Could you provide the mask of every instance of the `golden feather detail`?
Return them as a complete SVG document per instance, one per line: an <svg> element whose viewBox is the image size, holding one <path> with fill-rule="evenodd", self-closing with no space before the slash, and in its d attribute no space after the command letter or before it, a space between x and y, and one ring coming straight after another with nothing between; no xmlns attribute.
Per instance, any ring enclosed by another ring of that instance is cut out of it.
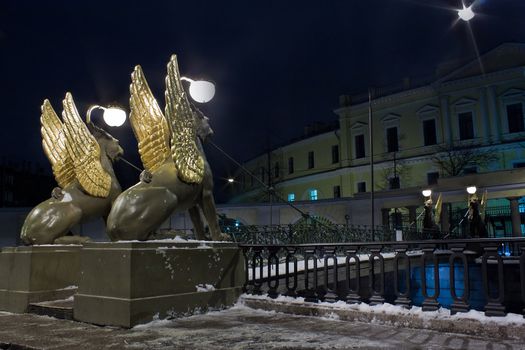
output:
<svg viewBox="0 0 525 350"><path fill-rule="evenodd" d="M135 135L138 142L139 153L143 164L146 170L153 172L161 166L166 160L170 156L169 143L170 136L167 122L150 89L143 72L140 66L136 66L132 76L132 82L130 86L130 106L131 110L130 117L130 121Z"/></svg>
<svg viewBox="0 0 525 350"><path fill-rule="evenodd" d="M96 140L80 117L72 97L68 92L63 102L63 112L62 116L64 121L66 141L66 148L69 155L72 160L76 177L83 189L92 196L106 198L109 194L111 187L111 177L103 168L100 160L101 154L100 147Z"/></svg>
<svg viewBox="0 0 525 350"><path fill-rule="evenodd" d="M168 74L166 78L166 90L165 94L166 102L165 114L170 126L172 143L171 150L172 157L179 172L178 175L181 180L188 183L201 183L204 176L204 160L199 150L195 141L196 135L193 112L185 93L180 78L176 55L173 55L168 65Z"/></svg>
<svg viewBox="0 0 525 350"><path fill-rule="evenodd" d="M42 145L45 153L51 164L54 176L58 184L62 189L74 182L75 178L74 168L72 159L70 158L66 148L66 139L63 124L54 110L50 102L46 98L41 107L41 115L40 119L41 125Z"/></svg>

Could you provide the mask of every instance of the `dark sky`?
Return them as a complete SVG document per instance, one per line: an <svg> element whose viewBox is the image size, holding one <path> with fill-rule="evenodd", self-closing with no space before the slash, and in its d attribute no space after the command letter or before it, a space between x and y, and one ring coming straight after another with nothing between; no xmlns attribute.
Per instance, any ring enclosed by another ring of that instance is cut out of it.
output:
<svg viewBox="0 0 525 350"><path fill-rule="evenodd" d="M165 67L172 53L178 54L182 75L215 81L217 92L214 100L201 108L209 116L216 135L214 141L238 160L245 160L264 151L269 141L273 146L302 134L303 126L314 121L329 121L337 118L332 111L338 106L338 95L365 92L367 87L395 83L408 76L417 77L432 75L438 62L461 57L473 57L475 50L464 22L457 23L457 14L450 9L460 6L460 1L439 0L251 1L44 1L0 0L0 85L1 107L0 156L13 160L32 160L49 167L40 145L39 120L40 106L44 98L49 98L56 109L61 110L61 103L66 91L71 91L81 112L91 104L105 104L117 102L128 108L130 74L135 64L141 64L158 101L163 105ZM525 0L478 0L473 10L480 14L470 22L481 54L503 42L525 42ZM131 127L127 124L119 130L110 130L123 144L128 158L138 163ZM228 160L208 147L208 153L217 175L223 176L233 167ZM135 181L136 174L129 170L129 176Z"/></svg>

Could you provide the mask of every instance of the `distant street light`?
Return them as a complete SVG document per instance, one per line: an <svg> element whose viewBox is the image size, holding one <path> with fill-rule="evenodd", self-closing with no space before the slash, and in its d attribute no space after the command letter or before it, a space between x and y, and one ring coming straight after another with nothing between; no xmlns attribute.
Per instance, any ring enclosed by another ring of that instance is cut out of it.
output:
<svg viewBox="0 0 525 350"><path fill-rule="evenodd" d="M432 192L430 189L427 189L422 191L422 195L425 197L430 197Z"/></svg>
<svg viewBox="0 0 525 350"><path fill-rule="evenodd" d="M103 118L106 124L113 127L119 127L125 122L126 118L126 112L122 109L118 107L113 106L107 107L97 105L93 105L89 107L89 108L86 114L86 121L88 124L91 123L91 114L94 109L101 109L104 111Z"/></svg>
<svg viewBox="0 0 525 350"><path fill-rule="evenodd" d="M196 81L186 77L181 77L181 80L190 82L189 93L193 100L199 103L206 103L210 101L214 97L215 93L215 85L209 81L199 80Z"/></svg>
<svg viewBox="0 0 525 350"><path fill-rule="evenodd" d="M229 178L226 180L230 183L233 183L234 181L234 179L233 178Z"/></svg>
<svg viewBox="0 0 525 350"><path fill-rule="evenodd" d="M475 194L477 190L478 189L474 186L470 186L466 188L466 191L471 195Z"/></svg>
<svg viewBox="0 0 525 350"><path fill-rule="evenodd" d="M474 18L475 14L472 10L472 5L468 7L465 7L464 3L463 5L463 9L456 10L460 19L467 22Z"/></svg>

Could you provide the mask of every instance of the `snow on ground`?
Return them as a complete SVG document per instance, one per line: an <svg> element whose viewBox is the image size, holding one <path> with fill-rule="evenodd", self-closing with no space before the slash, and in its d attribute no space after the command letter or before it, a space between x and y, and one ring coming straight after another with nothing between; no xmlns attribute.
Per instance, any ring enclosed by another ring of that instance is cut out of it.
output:
<svg viewBox="0 0 525 350"><path fill-rule="evenodd" d="M350 310L368 313L415 316L424 320L430 320L434 319L454 321L459 321L468 319L475 320L485 324L491 323L495 323L499 325L525 325L525 319L523 315L510 313L503 317L487 316L481 311L474 310L464 313L457 313L452 316L449 309L441 308L436 311L422 311L422 308L418 306L412 306L409 310L398 305L394 305L387 303L372 306L366 303L350 304L343 301L338 301L334 303L322 302L314 304L341 310ZM264 295L250 295L244 294L238 302L242 304L243 297L248 297L252 299L258 299L272 301L284 302L292 304L304 304L304 298L300 297L295 298L286 296L279 296L274 299Z"/></svg>

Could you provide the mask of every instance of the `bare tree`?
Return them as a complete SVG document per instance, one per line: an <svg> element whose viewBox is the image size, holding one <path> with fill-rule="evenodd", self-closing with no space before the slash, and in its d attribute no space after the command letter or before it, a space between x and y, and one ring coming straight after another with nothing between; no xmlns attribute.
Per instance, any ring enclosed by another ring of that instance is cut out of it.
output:
<svg viewBox="0 0 525 350"><path fill-rule="evenodd" d="M485 167L490 163L499 159L499 155L494 152L494 149L481 149L476 145L471 143L459 145L455 144L441 146L437 146L437 151L432 158L433 163L439 167L443 176L457 176L463 173L468 167L476 166Z"/></svg>

